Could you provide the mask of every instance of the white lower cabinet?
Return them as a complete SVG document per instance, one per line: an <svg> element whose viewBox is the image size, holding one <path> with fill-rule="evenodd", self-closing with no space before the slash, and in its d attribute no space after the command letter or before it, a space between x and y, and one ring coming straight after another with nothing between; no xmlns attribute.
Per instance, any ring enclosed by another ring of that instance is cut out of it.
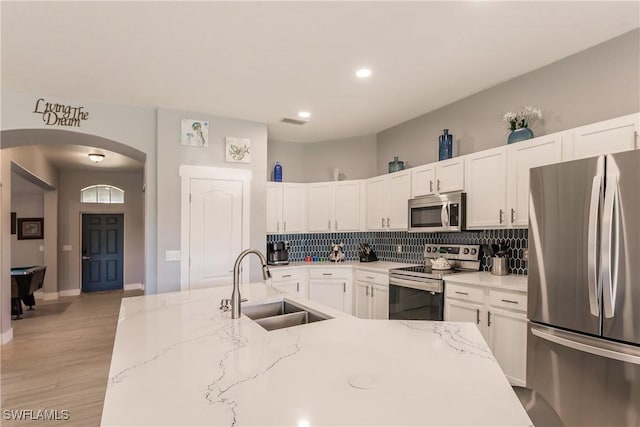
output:
<svg viewBox="0 0 640 427"><path fill-rule="evenodd" d="M308 291L308 299L341 311L352 314L352 273L350 269L344 268L328 268L313 268L309 270Z"/></svg>
<svg viewBox="0 0 640 427"><path fill-rule="evenodd" d="M526 339L527 335L526 298L526 292L498 290L484 287L465 284L452 283L447 279L445 286L445 308L444 317L446 321L475 322L506 376L512 385L524 386L526 382Z"/></svg>
<svg viewBox="0 0 640 427"><path fill-rule="evenodd" d="M354 309L354 316L367 319L380 319L387 320L389 317L389 295L388 274L376 273L366 271L356 270L355 274L354 289L355 300Z"/></svg>
<svg viewBox="0 0 640 427"><path fill-rule="evenodd" d="M305 269L293 269L288 268L280 270L274 269L271 270L272 280L272 286L277 289L305 299L308 297L307 284L307 274Z"/></svg>

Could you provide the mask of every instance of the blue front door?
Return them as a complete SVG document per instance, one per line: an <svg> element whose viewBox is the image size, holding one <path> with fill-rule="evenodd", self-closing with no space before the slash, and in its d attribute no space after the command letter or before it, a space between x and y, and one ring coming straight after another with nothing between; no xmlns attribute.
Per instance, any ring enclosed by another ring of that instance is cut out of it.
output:
<svg viewBox="0 0 640 427"><path fill-rule="evenodd" d="M82 232L82 292L88 292L123 289L123 244L124 214L82 214L82 221L83 225Z"/></svg>

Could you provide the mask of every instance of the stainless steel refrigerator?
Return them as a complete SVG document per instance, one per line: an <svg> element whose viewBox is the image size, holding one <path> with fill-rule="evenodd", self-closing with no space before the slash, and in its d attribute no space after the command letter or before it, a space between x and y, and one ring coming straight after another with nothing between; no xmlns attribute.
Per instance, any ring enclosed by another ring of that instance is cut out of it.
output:
<svg viewBox="0 0 640 427"><path fill-rule="evenodd" d="M528 309L527 386L542 395L553 407L567 426L640 426L640 150L534 168L530 176Z"/></svg>

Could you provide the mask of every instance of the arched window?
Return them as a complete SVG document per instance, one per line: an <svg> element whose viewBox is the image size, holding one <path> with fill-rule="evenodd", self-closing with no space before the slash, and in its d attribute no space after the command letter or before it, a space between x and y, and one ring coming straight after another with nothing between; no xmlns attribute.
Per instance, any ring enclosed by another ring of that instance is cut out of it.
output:
<svg viewBox="0 0 640 427"><path fill-rule="evenodd" d="M95 203L118 204L124 203L124 192L122 189L109 185L92 185L81 190L81 203Z"/></svg>

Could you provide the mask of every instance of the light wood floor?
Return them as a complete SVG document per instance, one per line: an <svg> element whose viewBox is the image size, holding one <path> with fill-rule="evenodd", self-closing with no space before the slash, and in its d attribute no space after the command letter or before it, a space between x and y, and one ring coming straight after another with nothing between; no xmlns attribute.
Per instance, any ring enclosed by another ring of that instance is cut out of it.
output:
<svg viewBox="0 0 640 427"><path fill-rule="evenodd" d="M67 297L52 301L38 301L34 311L26 311L22 319L12 322L14 337L12 341L1 347L1 405L0 424L4 426L36 425L99 426L106 387L120 303L123 297L141 295L142 291L126 291L119 291L85 294L75 297ZM5 410L26 409L36 411L41 409L69 411L69 421L7 421Z"/></svg>

